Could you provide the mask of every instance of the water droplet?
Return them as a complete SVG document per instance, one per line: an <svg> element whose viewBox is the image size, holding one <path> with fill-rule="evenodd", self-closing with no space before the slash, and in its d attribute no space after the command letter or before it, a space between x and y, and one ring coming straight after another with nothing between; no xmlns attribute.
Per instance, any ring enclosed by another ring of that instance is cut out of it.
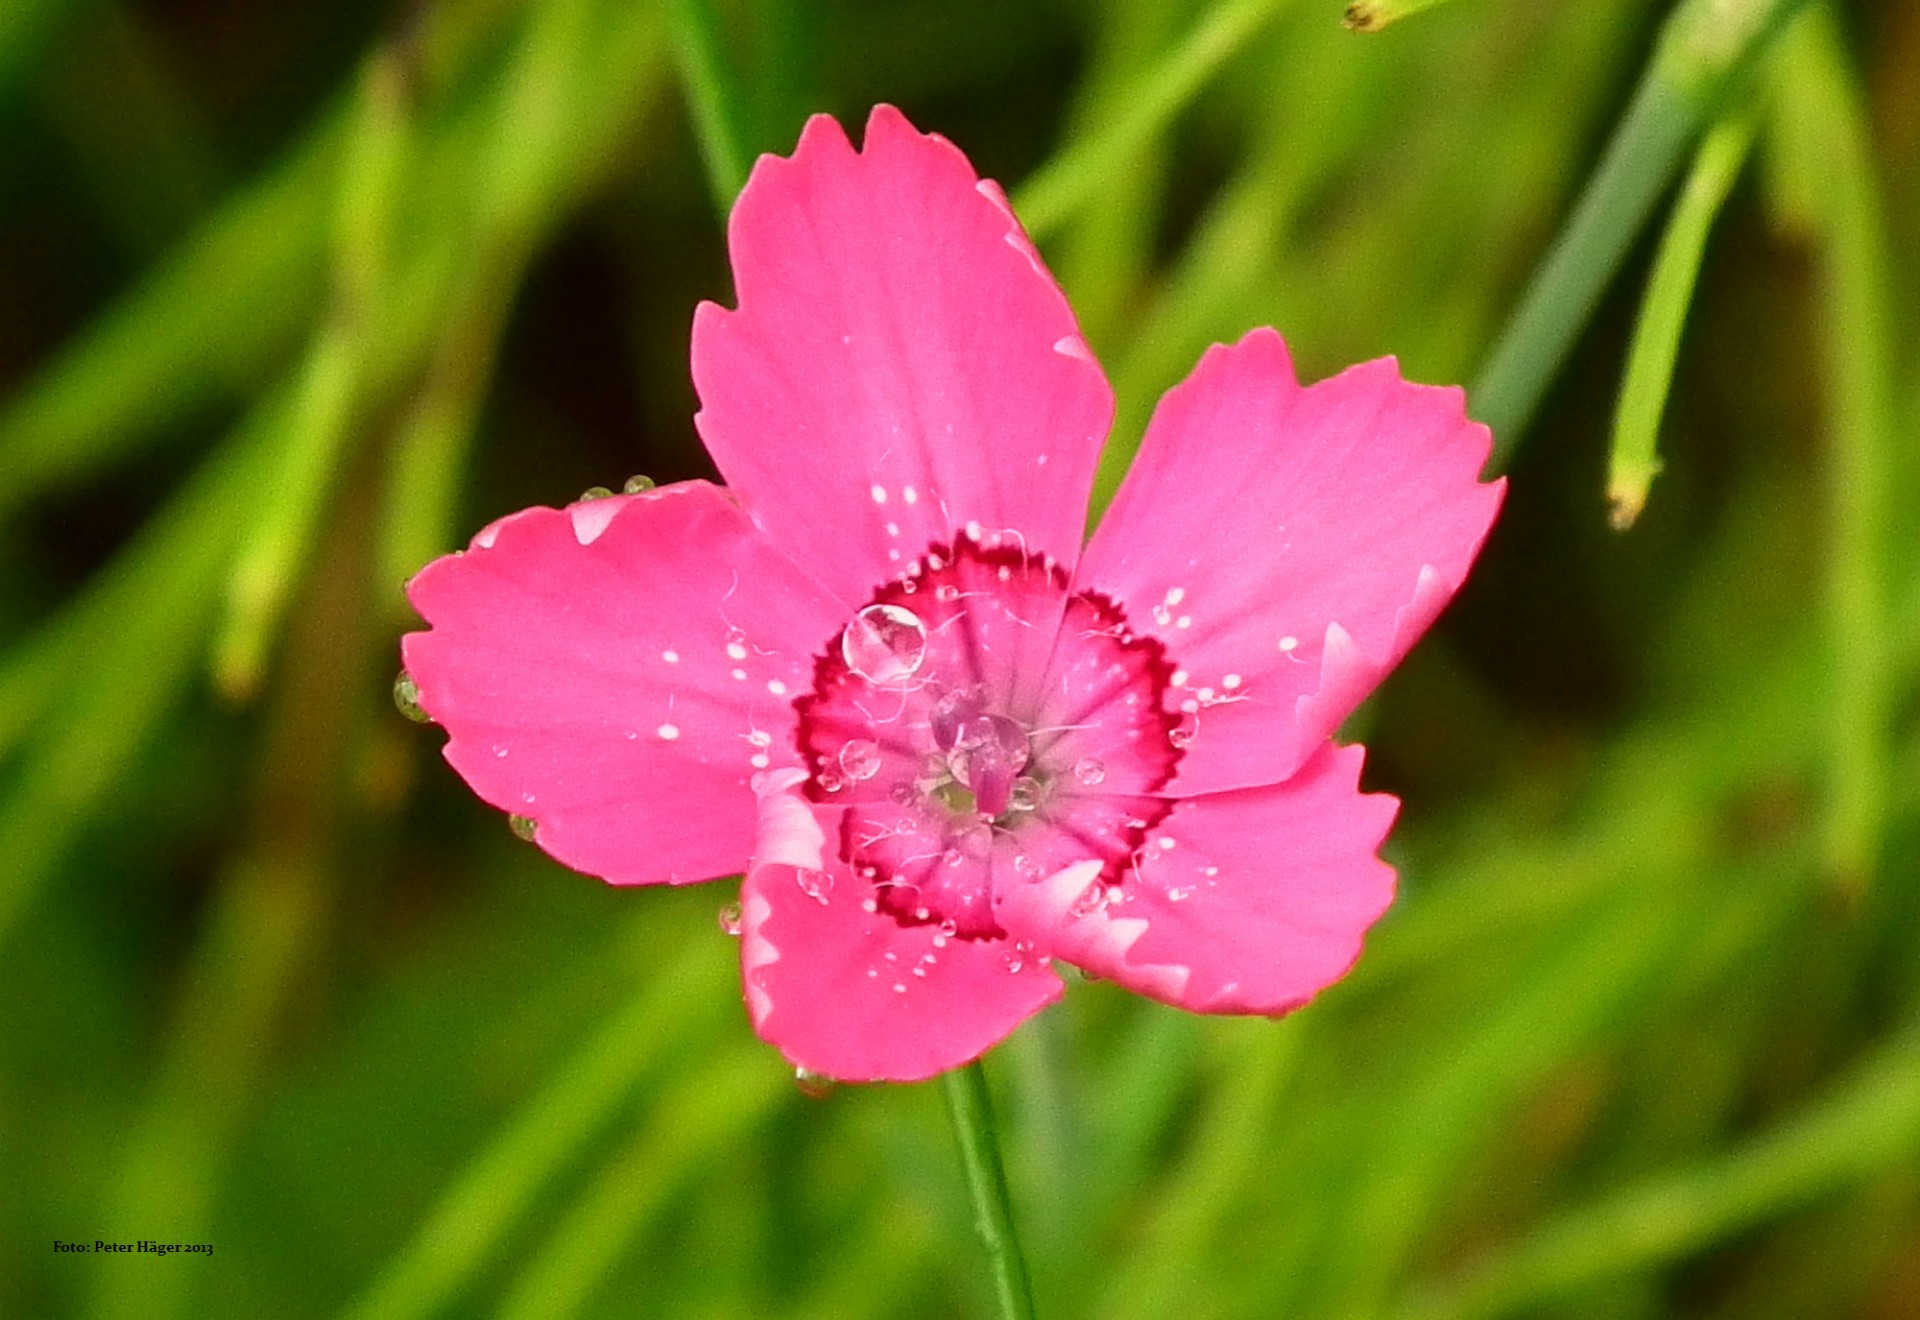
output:
<svg viewBox="0 0 1920 1320"><path fill-rule="evenodd" d="M629 477L623 485L623 493L634 494L654 489L656 485L655 481L650 477L645 475L635 475Z"/></svg>
<svg viewBox="0 0 1920 1320"><path fill-rule="evenodd" d="M1166 897L1170 903L1180 903L1191 897L1193 890L1192 886L1170 887L1166 892Z"/></svg>
<svg viewBox="0 0 1920 1320"><path fill-rule="evenodd" d="M505 758L508 754L508 748L503 744L494 744L491 749L493 754L496 758Z"/></svg>
<svg viewBox="0 0 1920 1320"><path fill-rule="evenodd" d="M833 882L830 874L821 870L803 867L795 869L794 875L796 883L803 893L822 905L828 904Z"/></svg>
<svg viewBox="0 0 1920 1320"><path fill-rule="evenodd" d="M1102 761L1093 757L1083 757L1073 765L1073 774L1078 782L1086 786L1096 786L1103 782L1106 776L1106 769Z"/></svg>
<svg viewBox="0 0 1920 1320"><path fill-rule="evenodd" d="M841 769L850 781L859 782L873 778L881 768L882 759L877 744L868 739L852 739L842 746L837 757Z"/></svg>
<svg viewBox="0 0 1920 1320"><path fill-rule="evenodd" d="M841 637L841 653L850 671L874 684L898 684L910 679L924 664L927 646L926 627L918 616L903 607L887 604L873 604L860 609Z"/></svg>
<svg viewBox="0 0 1920 1320"><path fill-rule="evenodd" d="M589 488L581 494L578 502L588 502L610 497L613 493L610 489L604 486L595 486Z"/></svg>
<svg viewBox="0 0 1920 1320"><path fill-rule="evenodd" d="M824 1099L832 1095L837 1086L835 1079L802 1067L796 1067L794 1074L796 1088L804 1097L814 1100Z"/></svg>
<svg viewBox="0 0 1920 1320"><path fill-rule="evenodd" d="M1178 720L1169 730L1167 736L1170 743L1175 747L1184 748L1192 743L1197 733L1198 725L1197 715L1192 711L1183 711Z"/></svg>
<svg viewBox="0 0 1920 1320"><path fill-rule="evenodd" d="M743 927L742 905L736 901L725 904L718 911L718 922L720 929L727 935L737 937L741 935Z"/></svg>
<svg viewBox="0 0 1920 1320"><path fill-rule="evenodd" d="M1008 810L1015 811L1033 811L1039 806L1042 786L1038 780L1028 777L1021 777L1014 781L1009 791Z"/></svg>
<svg viewBox="0 0 1920 1320"><path fill-rule="evenodd" d="M512 832L518 839L527 842L534 841L538 827L538 823L534 818L520 815L509 815L509 825Z"/></svg>
<svg viewBox="0 0 1920 1320"><path fill-rule="evenodd" d="M431 723L431 717L420 703L417 684L406 671L401 670L393 683L393 700L398 710L408 719L417 723Z"/></svg>
<svg viewBox="0 0 1920 1320"><path fill-rule="evenodd" d="M830 793L839 792L847 786L848 780L844 773L837 767L831 764L822 766L814 777L815 782L823 792Z"/></svg>

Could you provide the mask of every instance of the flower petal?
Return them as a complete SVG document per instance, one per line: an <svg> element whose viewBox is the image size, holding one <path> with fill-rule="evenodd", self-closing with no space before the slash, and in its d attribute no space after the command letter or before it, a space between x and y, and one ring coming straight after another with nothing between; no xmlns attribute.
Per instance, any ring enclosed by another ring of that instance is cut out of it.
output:
<svg viewBox="0 0 1920 1320"><path fill-rule="evenodd" d="M1112 391L1080 337L1070 309L996 188L979 180L961 152L943 138L918 133L895 108L883 105L873 111L860 154L831 117L811 119L792 158L761 157L733 213L728 234L740 310L702 304L694 322L692 369L702 405L696 424L728 484L774 542L856 607L935 542L950 542L967 523L1019 532L1028 548L1071 566L1078 555L1094 464L1111 419Z"/></svg>
<svg viewBox="0 0 1920 1320"><path fill-rule="evenodd" d="M839 606L773 549L724 491L704 482L689 482L639 494L521 512L484 529L468 551L431 562L409 585L410 598L432 629L403 638L404 661L428 713L451 734L444 754L480 797L501 809L536 820L539 846L571 867L620 883L691 882L742 869L751 851L756 810L748 779L761 768L795 762L793 700L811 684L812 656L841 622Z"/></svg>
<svg viewBox="0 0 1920 1320"><path fill-rule="evenodd" d="M1461 390L1408 384L1391 358L1362 364L1308 388L1297 385L1283 341L1271 330L1256 330L1235 346L1210 348L1192 375L1163 398L1132 469L1087 551L1075 583L1120 599L1134 629L1161 638L1180 673L1181 689L1168 694L1174 709L1190 705L1194 726L1170 793L1189 795L1279 782L1307 760L1420 636L1459 587L1498 510L1505 483L1476 480L1491 447L1488 430L1466 418Z"/></svg>
<svg viewBox="0 0 1920 1320"><path fill-rule="evenodd" d="M1008 940L953 937L934 925L903 926L890 915L863 907L874 891L854 876L826 843L839 832L838 811L811 806L798 791L798 770L771 775L762 784L759 844L742 888L742 955L748 1007L757 1032L798 1066L844 1081L916 1081L967 1063L1003 1039L1022 1021L1059 997L1064 986L1042 959L1019 954Z"/></svg>
<svg viewBox="0 0 1920 1320"><path fill-rule="evenodd" d="M1154 831L1123 880L1119 902L1107 902L1089 886L1097 881L1098 863L1085 862L1002 895L995 912L1005 930L1040 951L1175 1006L1198 1012L1272 1014L1293 1010L1345 974L1359 954L1363 934L1388 906L1393 895L1394 871L1374 855L1398 808L1394 798L1357 792L1364 749L1326 745L1290 780L1282 784L1181 800Z"/></svg>

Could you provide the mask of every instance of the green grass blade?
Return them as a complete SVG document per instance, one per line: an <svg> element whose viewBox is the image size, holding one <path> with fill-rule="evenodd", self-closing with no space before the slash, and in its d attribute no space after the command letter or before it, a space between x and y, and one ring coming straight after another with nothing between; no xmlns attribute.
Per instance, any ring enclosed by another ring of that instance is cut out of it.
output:
<svg viewBox="0 0 1920 1320"><path fill-rule="evenodd" d="M681 956L649 978L624 1008L582 1045L552 1080L530 1099L441 1198L432 1214L347 1315L353 1320L397 1320L434 1314L454 1297L518 1223L541 1187L628 1103L640 1081L666 1064L689 1036L712 1029L707 1016L689 1010L709 1008L714 1015L732 1000L725 987L736 974L736 964L706 941L692 943Z"/></svg>
<svg viewBox="0 0 1920 1320"><path fill-rule="evenodd" d="M1408 1320L1483 1320L1527 1311L1586 1284L1671 1261L1873 1175L1901 1167L1920 1154L1920 1039L1910 1033L1883 1046L1837 1089L1742 1148L1566 1213L1440 1296L1416 1301L1400 1312Z"/></svg>
<svg viewBox="0 0 1920 1320"><path fill-rule="evenodd" d="M0 837L7 839L7 864L0 878L0 945L75 836L92 821L102 795L129 769L191 679L211 620L221 572L230 558L235 537L231 511L244 506L266 471L268 433L285 422L286 400L270 399L114 562L51 622L9 658L0 683L9 731L32 729L21 748L19 768L0 798Z"/></svg>
<svg viewBox="0 0 1920 1320"><path fill-rule="evenodd" d="M1644 506L1651 483L1661 467L1657 452L1658 433L1681 337L1710 228L1743 165L1754 136L1755 124L1751 115L1743 114L1720 121L1704 140L1663 235L1639 315L1614 420L1608 482L1611 523L1618 531L1631 527Z"/></svg>
<svg viewBox="0 0 1920 1320"><path fill-rule="evenodd" d="M221 205L177 250L89 324L0 409L0 522L47 491L72 487L99 474L157 434L227 398L249 394L276 373L319 315L327 285L330 208L354 104L351 92L329 104L308 134L264 174ZM455 84L476 66L518 4L492 3L429 7L415 46L432 63L432 81ZM430 145L435 177L444 177L448 160L466 150L462 121L454 115Z"/></svg>
<svg viewBox="0 0 1920 1320"><path fill-rule="evenodd" d="M1625 252L1673 176L1690 145L1738 77L1746 73L1775 32L1806 0L1686 0L1664 27L1657 50L1590 181L1499 336L1469 393L1471 412L1493 430L1495 443L1490 469L1504 468L1539 403Z"/></svg>
<svg viewBox="0 0 1920 1320"><path fill-rule="evenodd" d="M1128 93L1115 102L1128 108L1106 128L1065 148L1018 189L1011 200L1028 233L1039 239L1101 196L1106 183L1184 108L1222 65L1245 46L1288 0L1222 0L1160 61L1140 75Z"/></svg>
<svg viewBox="0 0 1920 1320"><path fill-rule="evenodd" d="M698 1176L700 1169L721 1163L779 1102L795 1095L789 1072L757 1042L681 1078L649 1111L647 1124L603 1164L584 1192L557 1221L501 1303L497 1320L561 1320L579 1314L620 1258Z"/></svg>
<svg viewBox="0 0 1920 1320"><path fill-rule="evenodd" d="M411 620L401 585L427 561L457 544L458 498L466 455L514 295L537 248L603 170L614 143L659 87L662 73L661 24L651 6L589 10L570 2L545 7L519 48L486 134L492 147L466 208L435 237L432 265L459 278L428 350L418 391L407 403L392 442L376 572L384 606L396 619Z"/></svg>
<svg viewBox="0 0 1920 1320"><path fill-rule="evenodd" d="M745 183L750 163L743 124L746 116L745 98L738 80L727 67L721 47L716 17L706 0L669 0L668 8L672 23L672 48L717 214L724 220Z"/></svg>
<svg viewBox="0 0 1920 1320"><path fill-rule="evenodd" d="M1822 355L1828 394L1827 514L1831 531L1827 576L1832 702L1826 865L1841 891L1858 898L1877 865L1886 816L1890 774L1888 737L1895 695L1887 629L1888 593L1883 577L1889 494L1893 487L1893 348L1888 245L1881 213L1880 190L1862 98L1831 8L1822 4L1792 35L1780 67L1780 93L1818 144L1816 210Z"/></svg>
<svg viewBox="0 0 1920 1320"><path fill-rule="evenodd" d="M333 218L333 304L301 372L294 414L269 481L253 503L256 519L243 542L229 583L226 617L214 643L214 675L223 692L241 701L257 692L274 635L309 558L352 434L386 302L388 253L397 189L408 167L410 128L400 61L392 51L383 51L370 58L362 75L358 109L344 149Z"/></svg>

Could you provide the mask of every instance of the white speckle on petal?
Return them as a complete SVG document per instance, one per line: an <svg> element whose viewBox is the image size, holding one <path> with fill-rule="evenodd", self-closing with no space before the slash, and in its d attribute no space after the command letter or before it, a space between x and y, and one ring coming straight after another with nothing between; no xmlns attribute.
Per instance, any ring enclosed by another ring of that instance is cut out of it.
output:
<svg viewBox="0 0 1920 1320"><path fill-rule="evenodd" d="M659 738L665 741L674 741L680 737L680 729L672 723L663 723L658 727L657 732Z"/></svg>
<svg viewBox="0 0 1920 1320"><path fill-rule="evenodd" d="M1185 685L1189 677L1188 671L1181 669L1177 669L1172 674L1170 680L1171 685L1175 687L1180 687Z"/></svg>
<svg viewBox="0 0 1920 1320"><path fill-rule="evenodd" d="M782 696L786 694L788 690L786 684L780 680L774 679L768 681L767 690L773 695L778 696Z"/></svg>
<svg viewBox="0 0 1920 1320"><path fill-rule="evenodd" d="M665 663L672 664L678 663L680 658L677 652L671 649L662 650L661 658Z"/></svg>
<svg viewBox="0 0 1920 1320"><path fill-rule="evenodd" d="M750 764L756 769L766 769L770 763L770 757L764 752L754 753L750 758Z"/></svg>
<svg viewBox="0 0 1920 1320"><path fill-rule="evenodd" d="M1281 652L1292 653L1298 646L1298 638L1293 636L1285 636L1279 639L1278 648Z"/></svg>
<svg viewBox="0 0 1920 1320"><path fill-rule="evenodd" d="M918 492L914 486L909 485L903 488L902 497L905 502L910 505L917 503L918 499Z"/></svg>
<svg viewBox="0 0 1920 1320"><path fill-rule="evenodd" d="M739 668L735 668L731 670L731 677L737 681L744 681L748 676L746 670Z"/></svg>
<svg viewBox="0 0 1920 1320"><path fill-rule="evenodd" d="M741 642L733 641L728 643L725 649L729 658L736 660L744 660L747 655L747 649Z"/></svg>
<svg viewBox="0 0 1920 1320"><path fill-rule="evenodd" d="M877 483L870 488L870 497L875 504L885 504L889 495L885 488Z"/></svg>
<svg viewBox="0 0 1920 1320"><path fill-rule="evenodd" d="M1188 615L1182 615L1176 620L1175 624L1176 628L1183 629L1187 629L1191 627L1193 622L1192 617Z"/></svg>
<svg viewBox="0 0 1920 1320"><path fill-rule="evenodd" d="M1169 606L1176 606L1184 600L1185 594L1184 588L1175 587L1166 592L1165 603Z"/></svg>
<svg viewBox="0 0 1920 1320"><path fill-rule="evenodd" d="M896 537L900 535L901 530L898 524L893 522L889 522L885 524L885 531L889 536Z"/></svg>
<svg viewBox="0 0 1920 1320"><path fill-rule="evenodd" d="M1238 689L1242 682L1242 676L1236 673L1229 673L1222 678L1222 687L1229 692Z"/></svg>

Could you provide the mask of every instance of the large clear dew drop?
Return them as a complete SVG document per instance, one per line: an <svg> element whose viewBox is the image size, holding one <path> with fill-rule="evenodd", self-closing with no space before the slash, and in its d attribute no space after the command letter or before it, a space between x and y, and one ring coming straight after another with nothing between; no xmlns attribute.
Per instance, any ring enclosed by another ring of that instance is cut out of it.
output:
<svg viewBox="0 0 1920 1320"><path fill-rule="evenodd" d="M850 671L876 685L898 685L912 678L924 664L927 648L927 630L919 616L899 605L873 604L860 609L841 637L842 656Z"/></svg>

